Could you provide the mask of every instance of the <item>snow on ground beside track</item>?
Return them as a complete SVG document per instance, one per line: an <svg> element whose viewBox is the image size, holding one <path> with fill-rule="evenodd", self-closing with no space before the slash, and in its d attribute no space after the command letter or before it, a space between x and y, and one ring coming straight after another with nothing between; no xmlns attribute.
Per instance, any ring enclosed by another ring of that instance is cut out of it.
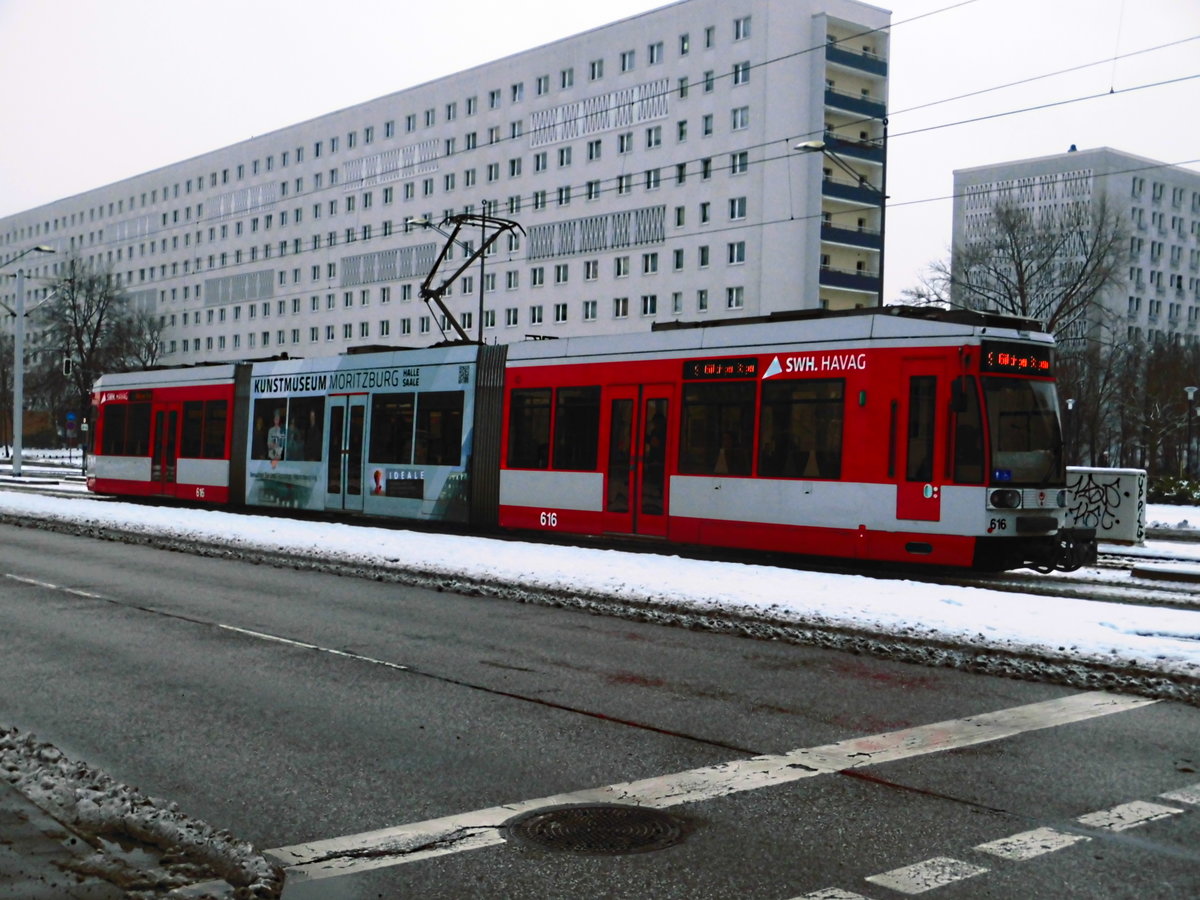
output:
<svg viewBox="0 0 1200 900"><path fill-rule="evenodd" d="M707 615L757 616L815 628L855 630L885 636L932 641L1120 667L1130 665L1171 676L1200 677L1200 610L1169 609L1063 598L1057 600L993 590L801 571L764 566L409 531L360 525L304 521L212 511L71 499L0 490L0 514L62 520L115 529L170 535L183 540L232 545L245 552L271 552L433 573L598 598L607 597ZM1151 506L1149 522L1167 527L1193 527L1200 522L1200 508ZM1171 544L1191 554L1200 566L1200 544Z"/></svg>

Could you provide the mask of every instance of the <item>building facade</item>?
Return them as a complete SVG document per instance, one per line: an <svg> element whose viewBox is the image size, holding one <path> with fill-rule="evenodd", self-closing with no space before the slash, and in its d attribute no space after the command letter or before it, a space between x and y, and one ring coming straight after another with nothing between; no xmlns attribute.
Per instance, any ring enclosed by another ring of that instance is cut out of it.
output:
<svg viewBox="0 0 1200 900"><path fill-rule="evenodd" d="M953 242L956 247L988 232L992 206L1004 198L1036 213L1058 213L1069 204L1093 204L1103 198L1128 230L1127 277L1101 297L1101 305L1118 336L1130 341L1195 343L1200 332L1200 173L1104 147L960 170L954 172Z"/></svg>
<svg viewBox="0 0 1200 900"><path fill-rule="evenodd" d="M162 363L174 365L272 355L317 356L365 345L424 346L453 335L440 313L420 301L420 286L446 241L434 227L451 214L502 216L519 224L452 285L445 302L467 332L489 342L648 330L654 322L759 315L782 311L874 305L879 299L889 14L850 0L685 0L671 5L1 219L0 263L41 244L56 252L25 257L29 307L67 259L73 257L112 273L132 301L161 322ZM450 263L478 245L483 233L463 231ZM800 153L798 143L823 140L824 152ZM13 307L13 284L6 279L0 297Z"/></svg>

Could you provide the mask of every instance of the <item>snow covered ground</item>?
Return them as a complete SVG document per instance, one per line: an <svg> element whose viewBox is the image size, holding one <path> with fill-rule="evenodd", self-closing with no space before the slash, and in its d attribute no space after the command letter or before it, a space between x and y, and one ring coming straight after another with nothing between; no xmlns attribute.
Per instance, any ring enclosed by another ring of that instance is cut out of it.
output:
<svg viewBox="0 0 1200 900"><path fill-rule="evenodd" d="M226 544L245 554L281 554L360 567L419 573L426 577L514 587L601 604L606 600L633 605L652 618L656 609L674 617L770 622L792 630L855 634L935 646L947 645L979 653L995 652L1117 670L1130 669L1190 682L1200 679L1200 595L1195 611L1063 598L1050 602L1044 597L978 588L933 585L915 581L826 574L773 567L410 531L366 525L302 521L215 511L140 506L120 502L62 498L0 490L0 514L76 523L107 530L170 535L184 543ZM1200 507L1153 506L1147 515L1150 525L1183 529L1200 527ZM1187 555L1200 569L1200 543L1171 543L1175 555ZM1151 541L1143 553L1161 549Z"/></svg>

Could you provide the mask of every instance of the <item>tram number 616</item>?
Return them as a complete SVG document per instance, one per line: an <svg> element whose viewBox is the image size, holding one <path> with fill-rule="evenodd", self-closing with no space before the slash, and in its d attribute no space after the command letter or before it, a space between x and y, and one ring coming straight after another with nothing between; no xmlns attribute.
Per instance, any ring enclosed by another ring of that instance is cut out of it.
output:
<svg viewBox="0 0 1200 900"><path fill-rule="evenodd" d="M998 530L1002 531L1007 530L1008 525L1008 521L1002 517L998 519L991 519L989 531L990 532Z"/></svg>
<svg viewBox="0 0 1200 900"><path fill-rule="evenodd" d="M558 517L556 512L552 512L542 511L540 514L540 525L543 527L556 528L558 524Z"/></svg>

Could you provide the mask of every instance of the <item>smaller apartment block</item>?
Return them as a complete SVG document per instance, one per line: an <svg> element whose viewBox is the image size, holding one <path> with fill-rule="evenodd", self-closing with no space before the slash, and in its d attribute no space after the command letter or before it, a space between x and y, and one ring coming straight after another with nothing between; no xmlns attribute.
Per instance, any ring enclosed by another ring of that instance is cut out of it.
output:
<svg viewBox="0 0 1200 900"><path fill-rule="evenodd" d="M987 231L992 205L1004 196L1029 209L1054 211L1069 203L1093 203L1103 197L1122 218L1128 230L1127 276L1125 283L1110 291L1102 300L1110 322L1130 341L1173 341L1194 344L1200 334L1200 173L1104 147L955 171L953 241L957 245Z"/></svg>

